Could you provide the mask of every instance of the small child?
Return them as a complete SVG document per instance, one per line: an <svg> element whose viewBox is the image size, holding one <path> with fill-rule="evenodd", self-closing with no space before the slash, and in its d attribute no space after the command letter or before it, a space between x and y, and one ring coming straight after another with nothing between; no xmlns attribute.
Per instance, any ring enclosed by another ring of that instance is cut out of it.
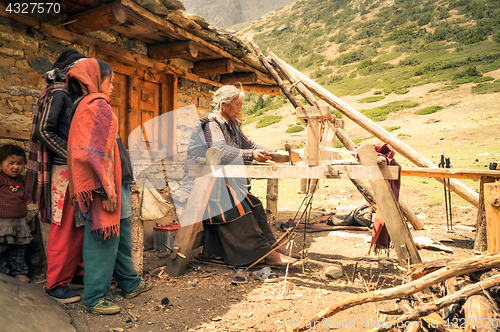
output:
<svg viewBox="0 0 500 332"><path fill-rule="evenodd" d="M21 281L26 282L30 281L27 276L28 272L28 266L25 259L26 246L32 239L29 227L26 219L27 213L27 204L24 198L24 189L25 183L24 178L21 174L25 166L26 160L26 155L23 149L15 145L9 144L0 147L0 273L12 276Z"/></svg>

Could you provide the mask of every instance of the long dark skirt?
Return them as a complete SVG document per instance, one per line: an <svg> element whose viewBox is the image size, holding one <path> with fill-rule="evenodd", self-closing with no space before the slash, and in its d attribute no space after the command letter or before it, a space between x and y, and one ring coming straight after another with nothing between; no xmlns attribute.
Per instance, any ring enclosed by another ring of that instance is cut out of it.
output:
<svg viewBox="0 0 500 332"><path fill-rule="evenodd" d="M216 225L204 223L204 237L203 256L212 258L217 257L221 257L227 264L237 266L243 266L251 264L266 254L272 249L272 245L276 240L268 224L265 212L261 204L251 208L250 212L231 222Z"/></svg>

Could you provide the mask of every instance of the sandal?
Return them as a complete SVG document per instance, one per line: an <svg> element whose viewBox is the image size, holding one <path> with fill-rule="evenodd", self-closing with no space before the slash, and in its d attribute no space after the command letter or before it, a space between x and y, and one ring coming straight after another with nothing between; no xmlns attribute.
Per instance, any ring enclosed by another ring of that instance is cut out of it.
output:
<svg viewBox="0 0 500 332"><path fill-rule="evenodd" d="M237 269L233 277L231 282L233 285L244 284L248 283L249 282L248 277L248 271L245 269Z"/></svg>
<svg viewBox="0 0 500 332"><path fill-rule="evenodd" d="M265 283L271 283L276 282L280 280L280 278L276 273L272 272L271 268L269 267L265 267L260 270L252 273L253 277L258 280L262 281Z"/></svg>

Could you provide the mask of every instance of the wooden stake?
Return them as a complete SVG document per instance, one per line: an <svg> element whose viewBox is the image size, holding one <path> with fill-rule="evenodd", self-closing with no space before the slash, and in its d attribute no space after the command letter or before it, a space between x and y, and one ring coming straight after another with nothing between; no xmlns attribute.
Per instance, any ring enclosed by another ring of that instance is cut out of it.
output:
<svg viewBox="0 0 500 332"><path fill-rule="evenodd" d="M389 184L386 180L369 180L371 186L374 192L376 201L380 209L384 221L392 241L400 263L403 266L410 264L420 263L421 261L419 254L407 225L403 220L402 214L391 190ZM357 150L362 163L366 166L373 166L377 165L377 153L372 145L365 145ZM388 166L384 165L378 165L382 169Z"/></svg>
<svg viewBox="0 0 500 332"><path fill-rule="evenodd" d="M496 179L489 177L481 177L480 182L479 201L479 205L477 213L476 228L476 236L474 244L474 250L482 252L487 251L488 248L487 243L487 231L486 214L484 196L484 185L487 183L494 183Z"/></svg>
<svg viewBox="0 0 500 332"><path fill-rule="evenodd" d="M268 223L273 225L277 223L278 201L278 191L279 179L268 179L267 182L266 206L266 212Z"/></svg>
<svg viewBox="0 0 500 332"><path fill-rule="evenodd" d="M493 253L500 252L500 187L500 183L490 183L484 185L484 193L485 207L486 219L487 241L487 248L488 252Z"/></svg>

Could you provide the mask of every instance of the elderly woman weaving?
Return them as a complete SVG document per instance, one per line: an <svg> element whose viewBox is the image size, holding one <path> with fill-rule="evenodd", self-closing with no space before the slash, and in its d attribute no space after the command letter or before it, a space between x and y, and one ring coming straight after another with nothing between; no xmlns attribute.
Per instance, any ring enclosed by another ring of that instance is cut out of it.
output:
<svg viewBox="0 0 500 332"><path fill-rule="evenodd" d="M220 257L228 264L236 266L243 266L251 264L269 252L276 241L268 224L265 212L259 199L254 196L249 192L250 186L247 178L218 178L213 189L203 218L205 232L203 255L207 257ZM270 159L270 152L276 151L256 144L243 134L238 118L241 113L242 103L244 95L243 91L231 85L220 87L215 93L212 105L213 109L201 117L199 127L193 131L188 150L182 190L187 194L191 191L194 178L187 176L187 167L196 163L196 158L204 155L207 148L216 148L222 150L221 164L242 165L255 159L262 162ZM272 252L266 259L266 263L272 265L281 265L288 261L286 257L277 252Z"/></svg>

